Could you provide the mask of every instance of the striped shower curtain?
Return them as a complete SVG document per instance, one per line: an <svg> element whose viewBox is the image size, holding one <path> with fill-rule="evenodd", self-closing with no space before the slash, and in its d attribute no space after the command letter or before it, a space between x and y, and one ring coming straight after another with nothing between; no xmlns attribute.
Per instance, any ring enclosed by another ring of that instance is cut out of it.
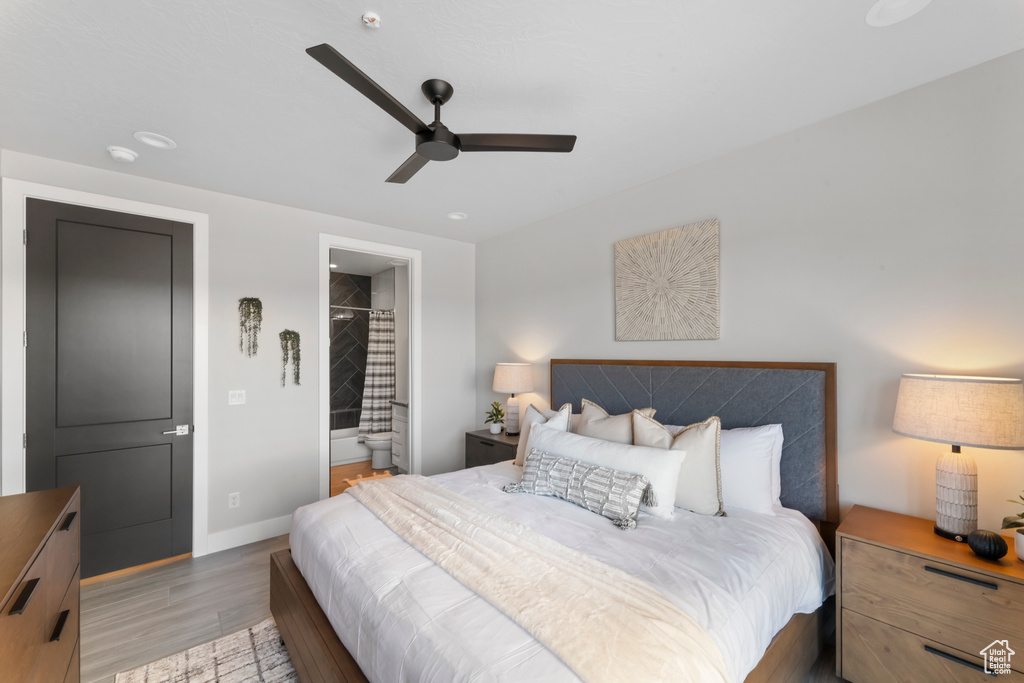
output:
<svg viewBox="0 0 1024 683"><path fill-rule="evenodd" d="M363 441L366 435L391 431L391 402L395 397L395 325L394 310L370 310L369 332L365 378L359 427L359 442Z"/></svg>

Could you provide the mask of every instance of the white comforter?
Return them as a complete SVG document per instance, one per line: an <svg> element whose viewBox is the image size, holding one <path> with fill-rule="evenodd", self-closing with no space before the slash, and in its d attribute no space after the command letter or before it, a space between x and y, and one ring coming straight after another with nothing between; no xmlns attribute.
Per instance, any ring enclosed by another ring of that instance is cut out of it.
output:
<svg viewBox="0 0 1024 683"><path fill-rule="evenodd" d="M636 530L622 531L607 519L559 499L501 492L501 486L520 479L520 470L510 462L437 476L434 480L564 544L647 581L695 619L719 646L734 680L741 681L757 663L773 636L797 612L813 612L834 589L833 565L813 526L798 513L780 509L775 517L729 509L727 518L708 517L677 510L673 521L643 515ZM473 593L391 531L352 496L344 495L298 509L293 518L291 540L292 556L341 639L370 680L385 683L400 681L573 681L578 679L562 662L504 614Z"/></svg>

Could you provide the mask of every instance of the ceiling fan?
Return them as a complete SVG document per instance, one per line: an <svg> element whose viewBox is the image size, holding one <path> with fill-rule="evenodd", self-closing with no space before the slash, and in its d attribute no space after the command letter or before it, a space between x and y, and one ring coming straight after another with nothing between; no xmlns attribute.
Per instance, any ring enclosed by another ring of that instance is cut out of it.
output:
<svg viewBox="0 0 1024 683"><path fill-rule="evenodd" d="M306 49L307 53L414 133L416 138L416 150L386 181L392 183L405 183L429 161L445 161L453 159L461 152L571 152L577 138L573 135L505 134L454 134L440 120L440 107L453 96L454 88L448 83L439 79L429 79L420 86L423 94L434 106L434 122L426 124L379 85L327 43Z"/></svg>

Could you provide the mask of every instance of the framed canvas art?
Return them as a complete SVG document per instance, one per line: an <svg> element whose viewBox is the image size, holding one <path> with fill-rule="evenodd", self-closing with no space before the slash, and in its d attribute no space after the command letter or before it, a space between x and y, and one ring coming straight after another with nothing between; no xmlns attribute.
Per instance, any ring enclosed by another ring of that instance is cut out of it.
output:
<svg viewBox="0 0 1024 683"><path fill-rule="evenodd" d="M615 333L617 341L654 340L701 340L718 339L720 331L719 302L719 224L716 219L615 242L614 252L615 272Z"/></svg>

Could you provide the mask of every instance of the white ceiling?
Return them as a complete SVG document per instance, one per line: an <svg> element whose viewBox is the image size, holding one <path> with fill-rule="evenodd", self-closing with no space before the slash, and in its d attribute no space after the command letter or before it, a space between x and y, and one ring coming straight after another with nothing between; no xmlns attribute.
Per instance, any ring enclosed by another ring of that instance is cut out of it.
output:
<svg viewBox="0 0 1024 683"><path fill-rule="evenodd" d="M887 29L869 28L863 18L874 0L640 0L630 3L613 0L366 0L360 3L305 0L0 0L0 147L471 242L541 219L702 161L1024 48L1024 3L1019 0L934 0L920 15ZM577 134L572 154L467 153L450 162L429 164L404 186L383 182L413 151L413 134L305 54L305 47L328 42L426 121L433 115L418 86L427 78L444 78L456 89L441 118L454 131ZM179 143L175 152L150 149L131 138L139 129L163 133ZM142 155L132 166L117 164L104 152L107 145L128 146ZM359 15L368 8L381 13L382 29L365 29ZM470 219L456 222L444 218L449 211L466 211Z"/></svg>
<svg viewBox="0 0 1024 683"><path fill-rule="evenodd" d="M397 263L404 260L389 256L385 256L369 253L338 249L330 249L330 263L335 266L331 272L346 273L352 275L371 276L376 275L384 271L398 267L406 267L407 263Z"/></svg>

